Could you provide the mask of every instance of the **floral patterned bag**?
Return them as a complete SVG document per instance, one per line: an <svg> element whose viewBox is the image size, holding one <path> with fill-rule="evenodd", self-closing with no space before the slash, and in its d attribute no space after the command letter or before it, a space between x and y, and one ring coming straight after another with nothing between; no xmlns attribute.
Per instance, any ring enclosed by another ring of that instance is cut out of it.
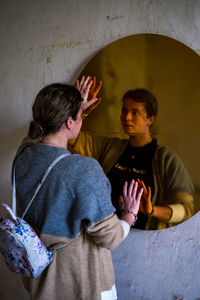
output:
<svg viewBox="0 0 200 300"><path fill-rule="evenodd" d="M2 210L4 210L5 216L4 218L0 216L0 251L2 254L5 262L11 271L18 273L31 278L35 278L49 265L53 258L53 253L57 250L66 246L73 241L71 240L67 243L62 245L59 247L52 250L48 250L28 223L24 221L24 217L31 204L46 178L49 173L55 164L61 159L70 154L66 153L60 156L53 161L46 171L37 187L35 192L33 196L21 218L17 217L15 213L16 209L16 198L15 177L15 173L14 171L13 184L13 211L6 203L2 204Z"/></svg>

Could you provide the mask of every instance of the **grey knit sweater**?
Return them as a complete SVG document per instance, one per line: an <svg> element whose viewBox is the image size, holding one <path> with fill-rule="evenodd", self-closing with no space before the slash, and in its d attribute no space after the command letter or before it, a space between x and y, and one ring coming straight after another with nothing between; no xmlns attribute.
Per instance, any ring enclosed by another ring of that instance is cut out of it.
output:
<svg viewBox="0 0 200 300"><path fill-rule="evenodd" d="M42 187L28 211L25 218L33 227L37 227L40 233L49 234L57 236L75 237L81 231L81 227L85 222L89 227L95 222L102 220L115 211L111 203L110 196L110 184L98 162L92 158L82 156L77 154L73 154L66 157L55 165L49 174ZM53 160L61 154L67 152L67 150L60 148L45 145L41 143L37 143L36 145L25 148L23 152L18 157L15 162L16 176L17 203L18 215L22 215L33 194L36 187L45 171ZM22 150L19 148L18 153Z"/></svg>

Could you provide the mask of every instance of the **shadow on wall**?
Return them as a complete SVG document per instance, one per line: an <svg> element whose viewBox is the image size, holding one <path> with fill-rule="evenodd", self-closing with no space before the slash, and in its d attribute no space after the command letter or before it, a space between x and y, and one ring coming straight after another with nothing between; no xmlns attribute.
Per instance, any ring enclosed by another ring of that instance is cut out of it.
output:
<svg viewBox="0 0 200 300"><path fill-rule="evenodd" d="M0 197L0 203L5 202L11 205L12 193L11 176L11 172L12 162L15 155L16 151L22 140L25 136L27 132L27 126L25 126L20 128L19 127L12 131L11 131L5 135L1 134L1 140L0 171L1 176L0 187L1 192ZM22 284L20 276L9 271L3 260L0 254L0 299L3 300L17 299L24 300L28 300L29 298L28 294L25 290Z"/></svg>
<svg viewBox="0 0 200 300"><path fill-rule="evenodd" d="M0 177L1 175L0 187L1 193L0 198L0 202L7 202L11 201L11 194L12 190L11 181L11 171L13 159L16 153L18 147L25 136L27 132L27 127L28 126L24 127L11 131L5 135L1 135L1 140L0 161Z"/></svg>
<svg viewBox="0 0 200 300"><path fill-rule="evenodd" d="M8 270L8 269L3 260L1 256L0 257L0 299L3 300L19 299L22 300L28 300L30 299L28 294L24 288L22 284L21 276L17 274L15 274Z"/></svg>

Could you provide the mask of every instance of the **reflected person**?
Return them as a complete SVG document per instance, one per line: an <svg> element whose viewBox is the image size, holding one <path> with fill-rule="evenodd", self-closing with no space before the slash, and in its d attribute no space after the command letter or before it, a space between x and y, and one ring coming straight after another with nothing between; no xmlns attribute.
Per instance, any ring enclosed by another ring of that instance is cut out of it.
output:
<svg viewBox="0 0 200 300"><path fill-rule="evenodd" d="M136 89L127 91L122 98L121 119L121 123L124 131L129 137L129 139L110 138L91 135L85 132L81 132L76 140L71 143L71 151L84 155L93 157L99 161L111 183L112 189L112 202L116 209L117 216L121 216L117 200L122 193L122 188L124 180L130 181L131 178L138 180L139 184L145 189L142 197L138 219L134 228L145 229L163 229L177 224L184 221L192 216L193 210L193 198L194 188L190 177L186 169L181 160L173 150L166 146L160 144L151 134L151 127L155 120L158 109L158 104L154 95L146 89ZM84 76L78 86L79 91L86 80L91 80L88 76L85 80ZM99 88L93 87L92 92L98 92Z"/></svg>

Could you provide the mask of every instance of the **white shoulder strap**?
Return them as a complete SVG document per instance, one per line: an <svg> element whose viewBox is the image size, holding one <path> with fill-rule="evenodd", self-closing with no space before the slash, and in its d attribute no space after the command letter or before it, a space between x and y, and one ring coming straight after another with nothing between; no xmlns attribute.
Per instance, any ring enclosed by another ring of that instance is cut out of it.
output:
<svg viewBox="0 0 200 300"><path fill-rule="evenodd" d="M25 210L22 216L22 220L23 219L33 201L37 194L44 182L46 178L55 164L63 158L71 154L67 153L64 153L55 159L50 165L45 172L36 189L33 196L30 201ZM13 187L12 204L12 209L15 215L16 213L16 191L15 174L15 170L14 168L13 177Z"/></svg>

